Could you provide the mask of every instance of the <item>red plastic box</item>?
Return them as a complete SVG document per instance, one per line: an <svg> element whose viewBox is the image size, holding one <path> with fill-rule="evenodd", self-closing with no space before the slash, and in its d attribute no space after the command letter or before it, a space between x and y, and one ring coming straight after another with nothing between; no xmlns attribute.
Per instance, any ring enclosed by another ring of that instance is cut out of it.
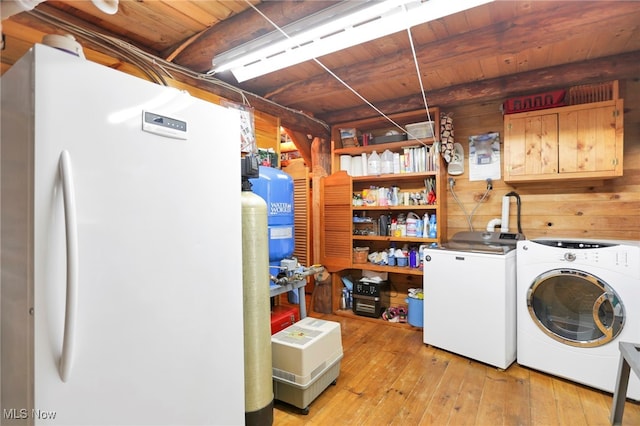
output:
<svg viewBox="0 0 640 426"><path fill-rule="evenodd" d="M271 313L271 333L272 335L288 327L298 321L299 321L299 309L295 306L291 306L277 305L272 308Z"/></svg>

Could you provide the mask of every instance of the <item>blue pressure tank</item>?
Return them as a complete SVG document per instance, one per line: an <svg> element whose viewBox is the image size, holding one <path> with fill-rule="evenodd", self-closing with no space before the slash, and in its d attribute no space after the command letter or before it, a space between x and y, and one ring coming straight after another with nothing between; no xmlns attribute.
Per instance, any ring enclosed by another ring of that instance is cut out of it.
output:
<svg viewBox="0 0 640 426"><path fill-rule="evenodd" d="M274 276L278 275L281 260L292 256L294 249L294 186L292 177L281 170L264 166L259 166L259 178L250 180L253 192L263 198L267 204L268 239L269 253L270 274Z"/></svg>

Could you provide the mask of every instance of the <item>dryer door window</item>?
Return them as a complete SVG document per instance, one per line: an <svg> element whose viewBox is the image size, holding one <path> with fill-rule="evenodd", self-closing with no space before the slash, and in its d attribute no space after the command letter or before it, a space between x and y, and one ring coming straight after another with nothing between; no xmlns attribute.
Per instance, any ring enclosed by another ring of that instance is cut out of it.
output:
<svg viewBox="0 0 640 426"><path fill-rule="evenodd" d="M625 313L623 305L615 291L596 276L581 271L569 269L557 269L546 272L537 277L529 289L527 297L527 305L531 316L540 329L555 340L572 346L583 347L592 347L604 345L614 339L621 331L624 325Z"/></svg>

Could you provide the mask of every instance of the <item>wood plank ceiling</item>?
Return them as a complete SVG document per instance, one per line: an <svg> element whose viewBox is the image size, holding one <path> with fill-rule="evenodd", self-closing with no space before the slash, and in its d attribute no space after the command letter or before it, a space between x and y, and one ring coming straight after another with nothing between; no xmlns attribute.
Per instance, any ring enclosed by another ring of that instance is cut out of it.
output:
<svg viewBox="0 0 640 426"><path fill-rule="evenodd" d="M197 85L222 96L239 101L242 97L235 88L246 90L245 96L256 108L281 117L283 126L328 139L327 125L377 115L375 111L336 79L311 60L240 84L230 74L220 73L215 78L234 87L216 83L201 76L211 68L211 59L218 54L275 29L253 9L253 4L278 25L283 26L336 2L284 0L280 1L238 0L203 1L141 0L121 0L116 15L103 14L88 0L50 0L37 6L34 11L18 13L2 22L5 44L1 60L3 72L46 33L72 33L85 47L88 58L107 55L129 63L132 57L130 50L96 35L101 34L130 44L158 59L155 65L145 60L148 73L163 75L162 64L172 64L190 70L192 74L172 73L175 78ZM640 4L636 1L504 1L500 0L412 28L411 33L428 103L442 107L501 98L588 82L640 77ZM319 58L321 62L377 108L388 113L423 108L423 101L407 31L392 35Z"/></svg>

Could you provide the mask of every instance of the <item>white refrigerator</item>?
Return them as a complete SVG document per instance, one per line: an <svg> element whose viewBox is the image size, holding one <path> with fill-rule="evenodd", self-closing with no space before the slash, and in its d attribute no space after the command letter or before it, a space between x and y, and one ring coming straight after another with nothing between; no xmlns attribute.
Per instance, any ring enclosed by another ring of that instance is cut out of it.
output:
<svg viewBox="0 0 640 426"><path fill-rule="evenodd" d="M241 233L240 126L236 112L195 98L178 90L154 84L46 46L36 45L0 78L2 91L1 154L1 378L2 424L109 425L137 425L244 424L243 314Z"/></svg>

